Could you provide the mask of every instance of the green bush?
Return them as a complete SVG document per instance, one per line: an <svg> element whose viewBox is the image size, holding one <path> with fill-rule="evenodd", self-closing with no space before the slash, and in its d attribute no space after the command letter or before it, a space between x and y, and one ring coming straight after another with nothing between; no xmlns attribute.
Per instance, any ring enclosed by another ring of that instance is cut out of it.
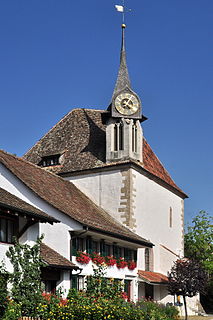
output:
<svg viewBox="0 0 213 320"><path fill-rule="evenodd" d="M8 306L7 304L7 308L4 314L3 318L0 318L2 320L18 320L21 316L21 306L20 304L13 301L9 301Z"/></svg>
<svg viewBox="0 0 213 320"><path fill-rule="evenodd" d="M0 319L2 318L4 314L7 307L8 301L8 293L7 288L8 274L5 270L4 266L0 265Z"/></svg>
<svg viewBox="0 0 213 320"><path fill-rule="evenodd" d="M178 316L178 310L173 306L168 306L154 302L150 301L141 301L137 303L137 305L143 312L143 317L145 320L149 320L153 319L155 320L168 319L166 320L172 319L176 319Z"/></svg>
<svg viewBox="0 0 213 320"><path fill-rule="evenodd" d="M177 318L178 312L174 307L166 306L152 302L140 302L136 304L125 301L121 298L111 299L101 296L98 297L90 296L85 292L79 292L75 290L71 290L67 299L63 299L57 296L48 294L44 297L44 301L38 307L38 313L42 318L44 320L103 320L107 319L122 320L173 320Z"/></svg>

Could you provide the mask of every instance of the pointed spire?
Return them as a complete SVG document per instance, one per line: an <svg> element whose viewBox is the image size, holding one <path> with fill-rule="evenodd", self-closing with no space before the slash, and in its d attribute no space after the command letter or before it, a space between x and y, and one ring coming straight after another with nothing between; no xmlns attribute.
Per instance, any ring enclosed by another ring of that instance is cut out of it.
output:
<svg viewBox="0 0 213 320"><path fill-rule="evenodd" d="M125 41L125 31L126 25L124 24L122 24L122 40L120 58L120 65L117 79L115 87L113 94L113 96L117 95L117 93L124 89L126 87L130 88L130 82L127 65L126 60Z"/></svg>

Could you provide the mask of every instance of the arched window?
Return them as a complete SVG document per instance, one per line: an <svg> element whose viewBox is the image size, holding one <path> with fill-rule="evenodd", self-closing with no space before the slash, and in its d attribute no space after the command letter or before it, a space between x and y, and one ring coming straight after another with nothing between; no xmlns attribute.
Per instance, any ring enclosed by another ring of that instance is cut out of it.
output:
<svg viewBox="0 0 213 320"><path fill-rule="evenodd" d="M170 207L169 212L169 227L172 228L173 222L173 212L172 207Z"/></svg>
<svg viewBox="0 0 213 320"><path fill-rule="evenodd" d="M117 123L115 123L114 128L114 151L123 150L123 144L124 146L123 137L123 124L119 122Z"/></svg>
<svg viewBox="0 0 213 320"><path fill-rule="evenodd" d="M150 271L150 251L147 247L145 250L145 271Z"/></svg>
<svg viewBox="0 0 213 320"><path fill-rule="evenodd" d="M133 152L137 152L137 127L136 123L133 123L132 128L132 150Z"/></svg>

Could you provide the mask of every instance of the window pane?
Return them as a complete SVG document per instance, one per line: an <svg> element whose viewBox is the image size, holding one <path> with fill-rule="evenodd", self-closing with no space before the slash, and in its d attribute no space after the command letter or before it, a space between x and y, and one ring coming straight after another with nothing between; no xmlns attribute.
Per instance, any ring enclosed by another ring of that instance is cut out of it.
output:
<svg viewBox="0 0 213 320"><path fill-rule="evenodd" d="M0 222L1 222L0 237L0 241L6 242L6 219L1 219Z"/></svg>
<svg viewBox="0 0 213 320"><path fill-rule="evenodd" d="M96 241L92 241L92 252L96 252L97 254L98 250L98 243Z"/></svg>
<svg viewBox="0 0 213 320"><path fill-rule="evenodd" d="M102 242L101 240L100 245L100 253L102 256L106 256L106 246L103 240Z"/></svg>
<svg viewBox="0 0 213 320"><path fill-rule="evenodd" d="M75 256L76 256L77 248L77 240L78 239L74 238L72 240L72 255Z"/></svg>
<svg viewBox="0 0 213 320"><path fill-rule="evenodd" d="M8 230L7 235L7 242L12 243L14 232L13 233L14 228L14 224L13 221L9 220L8 221L8 227L7 232Z"/></svg>
<svg viewBox="0 0 213 320"><path fill-rule="evenodd" d="M110 256L111 254L111 249L110 251L111 246L106 244L105 247L105 252L106 256Z"/></svg>
<svg viewBox="0 0 213 320"><path fill-rule="evenodd" d="M90 254L92 253L92 243L91 238L87 238L86 241L86 252Z"/></svg>
<svg viewBox="0 0 213 320"><path fill-rule="evenodd" d="M150 252L148 248L146 248L145 251L145 271L150 271Z"/></svg>
<svg viewBox="0 0 213 320"><path fill-rule="evenodd" d="M84 276L78 276L78 290L83 290L84 288Z"/></svg>
<svg viewBox="0 0 213 320"><path fill-rule="evenodd" d="M78 238L78 243L77 247L78 251L84 251L83 240L83 238Z"/></svg>

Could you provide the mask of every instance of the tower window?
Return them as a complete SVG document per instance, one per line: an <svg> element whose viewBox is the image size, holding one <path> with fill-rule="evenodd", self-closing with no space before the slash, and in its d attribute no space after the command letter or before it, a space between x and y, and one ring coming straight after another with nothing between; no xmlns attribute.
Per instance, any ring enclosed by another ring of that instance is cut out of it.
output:
<svg viewBox="0 0 213 320"><path fill-rule="evenodd" d="M135 122L132 127L132 150L133 152L137 152L137 127Z"/></svg>
<svg viewBox="0 0 213 320"><path fill-rule="evenodd" d="M60 156L60 154L56 154L58 155L54 155L42 157L42 159L39 164L39 166L46 167L51 166L55 166L60 164L59 160Z"/></svg>
<svg viewBox="0 0 213 320"><path fill-rule="evenodd" d="M119 122L120 123L115 123L114 128L114 151L123 150L123 124Z"/></svg>

